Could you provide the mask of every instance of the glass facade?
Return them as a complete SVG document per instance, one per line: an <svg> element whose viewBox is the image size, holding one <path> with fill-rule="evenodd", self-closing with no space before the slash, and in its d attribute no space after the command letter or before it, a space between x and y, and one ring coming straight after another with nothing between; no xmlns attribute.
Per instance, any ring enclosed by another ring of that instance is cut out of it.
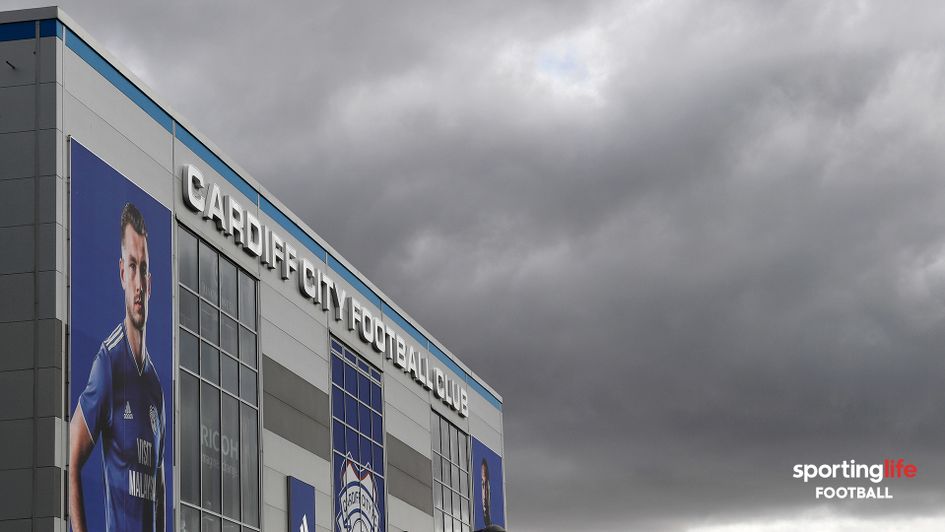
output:
<svg viewBox="0 0 945 532"><path fill-rule="evenodd" d="M469 436L440 416L434 412L431 426L433 449L432 459L434 486L434 531L439 532L467 532L471 530L470 521Z"/></svg>
<svg viewBox="0 0 945 532"><path fill-rule="evenodd" d="M184 227L178 229L180 393L180 508L181 530L192 532L247 532L260 530L259 428L259 394L257 322L257 281ZM342 532L338 523L345 520L345 502L353 480L358 485L360 505L370 498L375 510L371 528L386 530L383 395L382 372L337 339L330 337L330 353L334 505L332 522L335 529ZM470 437L439 414L434 413L431 427L434 516L435 532L471 532Z"/></svg>
<svg viewBox="0 0 945 532"><path fill-rule="evenodd" d="M181 530L188 532L230 532L260 530L259 480L258 372L256 280L183 227L178 232L180 395L180 460Z"/></svg>
<svg viewBox="0 0 945 532"><path fill-rule="evenodd" d="M385 530L385 505L384 438L382 380L380 372L339 341L332 337L331 344L333 469L335 473L335 516L343 521L362 519L368 524L367 529ZM357 510L362 516L357 516L342 503L352 491L356 492L362 507ZM359 485L353 490L351 484L352 479Z"/></svg>

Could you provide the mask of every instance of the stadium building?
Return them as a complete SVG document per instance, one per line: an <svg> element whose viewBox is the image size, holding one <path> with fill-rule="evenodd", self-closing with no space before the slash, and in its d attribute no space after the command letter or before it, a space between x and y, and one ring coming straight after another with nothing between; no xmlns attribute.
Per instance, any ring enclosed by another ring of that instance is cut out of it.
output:
<svg viewBox="0 0 945 532"><path fill-rule="evenodd" d="M506 526L502 397L244 170L156 96L57 7L0 13L0 241L5 251L0 257L0 399L0 531L126 530L347 532L394 531L466 532Z"/></svg>

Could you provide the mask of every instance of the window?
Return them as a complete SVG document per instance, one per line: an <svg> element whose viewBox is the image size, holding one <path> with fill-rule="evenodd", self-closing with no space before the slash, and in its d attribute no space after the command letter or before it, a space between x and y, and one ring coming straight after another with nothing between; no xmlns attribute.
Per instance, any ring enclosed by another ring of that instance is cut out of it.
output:
<svg viewBox="0 0 945 532"><path fill-rule="evenodd" d="M257 312L256 280L181 226L178 231L178 255L180 320L178 332L180 363L180 449L181 515L182 529L189 532L250 531L259 530L258 388L256 316Z"/></svg>
<svg viewBox="0 0 945 532"><path fill-rule="evenodd" d="M432 459L434 483L434 523L436 532L470 532L470 513L469 440L467 435L438 414L434 413L432 424L432 438L433 450Z"/></svg>
<svg viewBox="0 0 945 532"><path fill-rule="evenodd" d="M333 463L335 494L335 517L350 510L350 505L342 505L348 491L352 491L350 481L360 484L353 489L361 502L357 514L344 514L343 519L363 519L367 524L366 529L385 531L385 498L383 401L380 372L333 337L330 342L331 346ZM361 497L365 494L373 497L373 501L366 501Z"/></svg>

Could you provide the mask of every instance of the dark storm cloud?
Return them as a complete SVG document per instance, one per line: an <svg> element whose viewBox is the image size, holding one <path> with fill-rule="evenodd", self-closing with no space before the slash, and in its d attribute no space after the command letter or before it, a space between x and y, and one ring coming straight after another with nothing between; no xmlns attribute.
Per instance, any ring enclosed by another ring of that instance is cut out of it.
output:
<svg viewBox="0 0 945 532"><path fill-rule="evenodd" d="M133 3L65 5L70 14L306 221L504 395L511 523L518 530L676 529L747 520L778 520L815 506L811 489L790 478L792 464L904 456L921 466L920 480L895 485L898 499L882 504L834 504L833 513L863 516L937 513L943 496L945 425L945 184L945 67L941 38L945 15L938 3L812 2L470 3L448 6L340 3L174 5Z"/></svg>

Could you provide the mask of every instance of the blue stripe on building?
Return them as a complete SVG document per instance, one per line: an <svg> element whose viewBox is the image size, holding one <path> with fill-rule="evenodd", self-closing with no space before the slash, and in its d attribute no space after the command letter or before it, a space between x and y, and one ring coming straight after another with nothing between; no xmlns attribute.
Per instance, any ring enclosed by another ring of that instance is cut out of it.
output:
<svg viewBox="0 0 945 532"><path fill-rule="evenodd" d="M61 39L63 36L63 27L62 23L55 19L40 20L40 37L50 37L55 36Z"/></svg>
<svg viewBox="0 0 945 532"><path fill-rule="evenodd" d="M0 24L0 42L7 41L35 38L36 34L35 26L35 22L31 21L29 22L23 22Z"/></svg>

